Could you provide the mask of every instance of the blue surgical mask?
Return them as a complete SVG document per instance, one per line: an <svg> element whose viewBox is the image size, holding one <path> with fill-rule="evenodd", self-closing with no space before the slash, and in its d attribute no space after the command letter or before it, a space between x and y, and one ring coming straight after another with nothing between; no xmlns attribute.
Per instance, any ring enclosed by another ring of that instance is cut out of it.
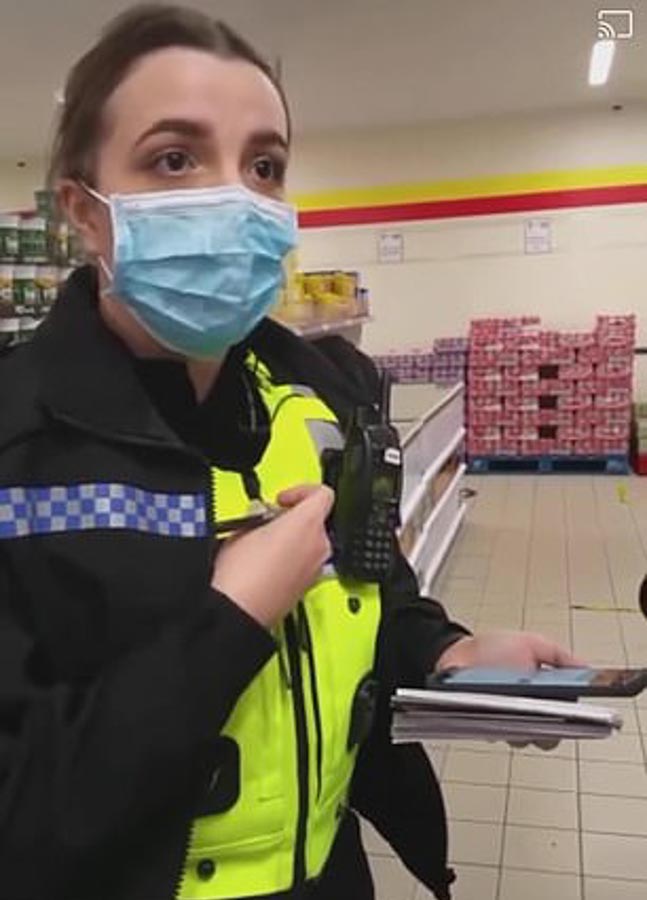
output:
<svg viewBox="0 0 647 900"><path fill-rule="evenodd" d="M216 359L224 356L228 348L244 339L270 310L284 281L283 259L297 244L296 212L292 207L239 186L112 195L107 199L88 187L87 191L110 207L113 233L113 261L111 270L105 260L99 260L110 281L108 292L127 306L148 332L164 346L191 359Z"/></svg>

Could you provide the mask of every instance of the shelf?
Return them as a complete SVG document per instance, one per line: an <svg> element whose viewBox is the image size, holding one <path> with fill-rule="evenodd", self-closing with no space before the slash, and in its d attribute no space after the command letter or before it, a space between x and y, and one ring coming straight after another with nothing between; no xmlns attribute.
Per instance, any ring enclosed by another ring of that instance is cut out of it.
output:
<svg viewBox="0 0 647 900"><path fill-rule="evenodd" d="M426 571L421 593L426 596L430 594L434 582L447 555L457 535L466 513L467 508L465 503L461 503L450 524Z"/></svg>
<svg viewBox="0 0 647 900"><path fill-rule="evenodd" d="M424 495L430 483L455 452L457 452L466 435L465 427L461 427L456 433L431 464L423 476L419 485L411 496L407 499L406 508L402 514L402 527L405 527L421 499Z"/></svg>
<svg viewBox="0 0 647 900"><path fill-rule="evenodd" d="M429 470L440 457L447 458L446 453L448 447L459 440L457 436L464 428L464 386L458 385L447 394L424 415L405 438L403 443L404 457L404 472L402 502L402 509L407 511L407 518L412 510L412 498L418 493L421 483L429 474Z"/></svg>
<svg viewBox="0 0 647 900"><path fill-rule="evenodd" d="M424 560L425 552L429 550L433 530L435 525L443 521L443 514L449 505L451 499L455 497L457 508L461 505L460 496L460 486L467 467L463 463L458 469L443 495L433 509L423 528L409 557L410 564L420 576L422 568L418 565ZM427 572L430 565L423 563L422 571Z"/></svg>
<svg viewBox="0 0 647 900"><path fill-rule="evenodd" d="M27 316L0 319L0 333L18 334L35 329L41 324L44 318L36 318Z"/></svg>
<svg viewBox="0 0 647 900"><path fill-rule="evenodd" d="M324 321L304 325L300 325L282 322L277 320L282 324L304 338L315 338L329 334L342 334L346 331L363 325L371 321L371 316L367 315L363 315L335 321Z"/></svg>

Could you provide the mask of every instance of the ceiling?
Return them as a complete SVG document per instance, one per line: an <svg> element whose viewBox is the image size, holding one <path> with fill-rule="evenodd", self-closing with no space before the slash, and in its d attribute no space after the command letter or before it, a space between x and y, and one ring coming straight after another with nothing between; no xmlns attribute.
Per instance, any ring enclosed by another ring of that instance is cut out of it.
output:
<svg viewBox="0 0 647 900"><path fill-rule="evenodd" d="M197 0L193 4L236 26L271 58L279 57L299 133L358 126L379 126L537 110L603 105L647 99L647 0L625 0L635 11L635 37L620 42L610 85L592 90L587 84L588 59L596 31L596 11L602 6L622 7L622 2L595 0L251 0ZM15 5L3 0L0 22L0 158L40 156L47 146L55 109L54 94L74 60L89 46L102 24L116 12L133 4L122 0L21 0Z"/></svg>

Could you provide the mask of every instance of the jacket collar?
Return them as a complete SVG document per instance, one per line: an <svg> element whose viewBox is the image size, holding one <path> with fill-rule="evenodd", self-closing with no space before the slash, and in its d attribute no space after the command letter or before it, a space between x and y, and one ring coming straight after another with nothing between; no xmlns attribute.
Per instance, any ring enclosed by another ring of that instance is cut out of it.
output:
<svg viewBox="0 0 647 900"><path fill-rule="evenodd" d="M40 398L47 411L55 417L98 434L131 442L162 444L184 450L188 449L158 413L137 376L133 357L123 343L105 325L98 309L98 281L94 266L85 266L72 274L47 320L36 332L30 349L36 355L40 376Z"/></svg>

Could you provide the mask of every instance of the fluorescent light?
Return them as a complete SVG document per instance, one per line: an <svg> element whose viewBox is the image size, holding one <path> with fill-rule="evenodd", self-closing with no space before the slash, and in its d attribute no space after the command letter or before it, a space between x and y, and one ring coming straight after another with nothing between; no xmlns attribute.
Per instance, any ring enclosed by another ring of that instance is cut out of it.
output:
<svg viewBox="0 0 647 900"><path fill-rule="evenodd" d="M608 80L615 53L616 44L616 40L599 40L593 45L589 71L589 85L594 86L599 86L605 84Z"/></svg>

